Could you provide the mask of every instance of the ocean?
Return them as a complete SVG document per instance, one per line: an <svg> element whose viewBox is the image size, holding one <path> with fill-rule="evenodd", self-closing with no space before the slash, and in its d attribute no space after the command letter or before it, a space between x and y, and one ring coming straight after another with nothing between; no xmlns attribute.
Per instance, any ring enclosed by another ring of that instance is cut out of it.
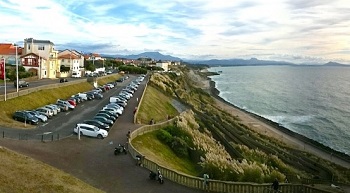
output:
<svg viewBox="0 0 350 193"><path fill-rule="evenodd" d="M212 72L219 72L221 74L209 77L216 83L216 87L220 92L219 96L231 104L275 122L292 131L314 140L340 152L350 155L350 67L303 66L239 66L235 67L214 67L207 69Z"/></svg>

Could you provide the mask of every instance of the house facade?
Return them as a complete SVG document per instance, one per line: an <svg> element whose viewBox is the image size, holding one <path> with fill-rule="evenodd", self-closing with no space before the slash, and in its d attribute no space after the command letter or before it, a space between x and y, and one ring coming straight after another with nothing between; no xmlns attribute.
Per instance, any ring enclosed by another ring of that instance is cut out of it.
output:
<svg viewBox="0 0 350 193"><path fill-rule="evenodd" d="M67 75L62 76L63 74L62 72L60 75L60 77L71 77L72 73L75 72L80 72L80 74L84 74L84 55L81 53L75 50L71 50L65 49L67 50L60 51L58 54L59 67L60 66L70 67L68 68L70 69Z"/></svg>
<svg viewBox="0 0 350 193"><path fill-rule="evenodd" d="M48 40L37 40L32 38L24 39L24 45L21 58L21 65L28 71L30 71L38 75L39 79L46 78L57 78L57 73L61 72L60 71L58 60L58 51L54 49L54 44Z"/></svg>
<svg viewBox="0 0 350 193"><path fill-rule="evenodd" d="M20 57L22 54L22 48L18 46L16 46L10 43L0 43L0 58L4 58L5 59L5 63L11 65L16 65L16 51L17 53L17 57L18 65L20 61Z"/></svg>

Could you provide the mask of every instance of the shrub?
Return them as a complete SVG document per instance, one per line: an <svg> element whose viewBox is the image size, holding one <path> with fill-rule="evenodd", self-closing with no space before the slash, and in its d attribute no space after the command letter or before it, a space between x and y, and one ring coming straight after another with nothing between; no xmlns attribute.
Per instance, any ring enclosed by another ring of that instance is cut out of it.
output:
<svg viewBox="0 0 350 193"><path fill-rule="evenodd" d="M174 137L172 143L171 142L171 147L174 152L177 156L185 158L189 157L188 149L189 147L185 140L182 140L184 139L178 137Z"/></svg>
<svg viewBox="0 0 350 193"><path fill-rule="evenodd" d="M173 140L173 138L171 134L167 131L163 129L162 129L158 130L158 131L156 135L159 140L164 143L168 145L172 145L171 144Z"/></svg>

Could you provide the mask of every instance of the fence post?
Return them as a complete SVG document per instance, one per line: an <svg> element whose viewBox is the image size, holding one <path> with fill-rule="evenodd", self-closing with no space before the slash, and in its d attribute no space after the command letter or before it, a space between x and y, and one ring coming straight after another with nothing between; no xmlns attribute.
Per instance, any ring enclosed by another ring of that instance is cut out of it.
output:
<svg viewBox="0 0 350 193"><path fill-rule="evenodd" d="M19 132L19 140L21 140L21 136Z"/></svg>
<svg viewBox="0 0 350 193"><path fill-rule="evenodd" d="M3 130L3 139L5 136L5 132Z"/></svg>
<svg viewBox="0 0 350 193"><path fill-rule="evenodd" d="M57 134L57 140L59 140L59 134Z"/></svg>
<svg viewBox="0 0 350 193"><path fill-rule="evenodd" d="M54 139L54 135L53 134L51 138L53 142Z"/></svg>
<svg viewBox="0 0 350 193"><path fill-rule="evenodd" d="M42 135L42 137L41 141L44 142L44 135Z"/></svg>

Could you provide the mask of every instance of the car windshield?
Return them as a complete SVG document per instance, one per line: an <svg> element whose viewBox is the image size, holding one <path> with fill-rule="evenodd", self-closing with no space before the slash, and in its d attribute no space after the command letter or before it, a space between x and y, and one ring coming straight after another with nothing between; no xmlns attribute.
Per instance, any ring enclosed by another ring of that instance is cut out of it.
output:
<svg viewBox="0 0 350 193"><path fill-rule="evenodd" d="M30 114L37 116L41 115L37 112L35 111L34 111L30 111Z"/></svg>
<svg viewBox="0 0 350 193"><path fill-rule="evenodd" d="M28 118L32 118L34 116L32 115L33 114L27 113L26 114Z"/></svg>

